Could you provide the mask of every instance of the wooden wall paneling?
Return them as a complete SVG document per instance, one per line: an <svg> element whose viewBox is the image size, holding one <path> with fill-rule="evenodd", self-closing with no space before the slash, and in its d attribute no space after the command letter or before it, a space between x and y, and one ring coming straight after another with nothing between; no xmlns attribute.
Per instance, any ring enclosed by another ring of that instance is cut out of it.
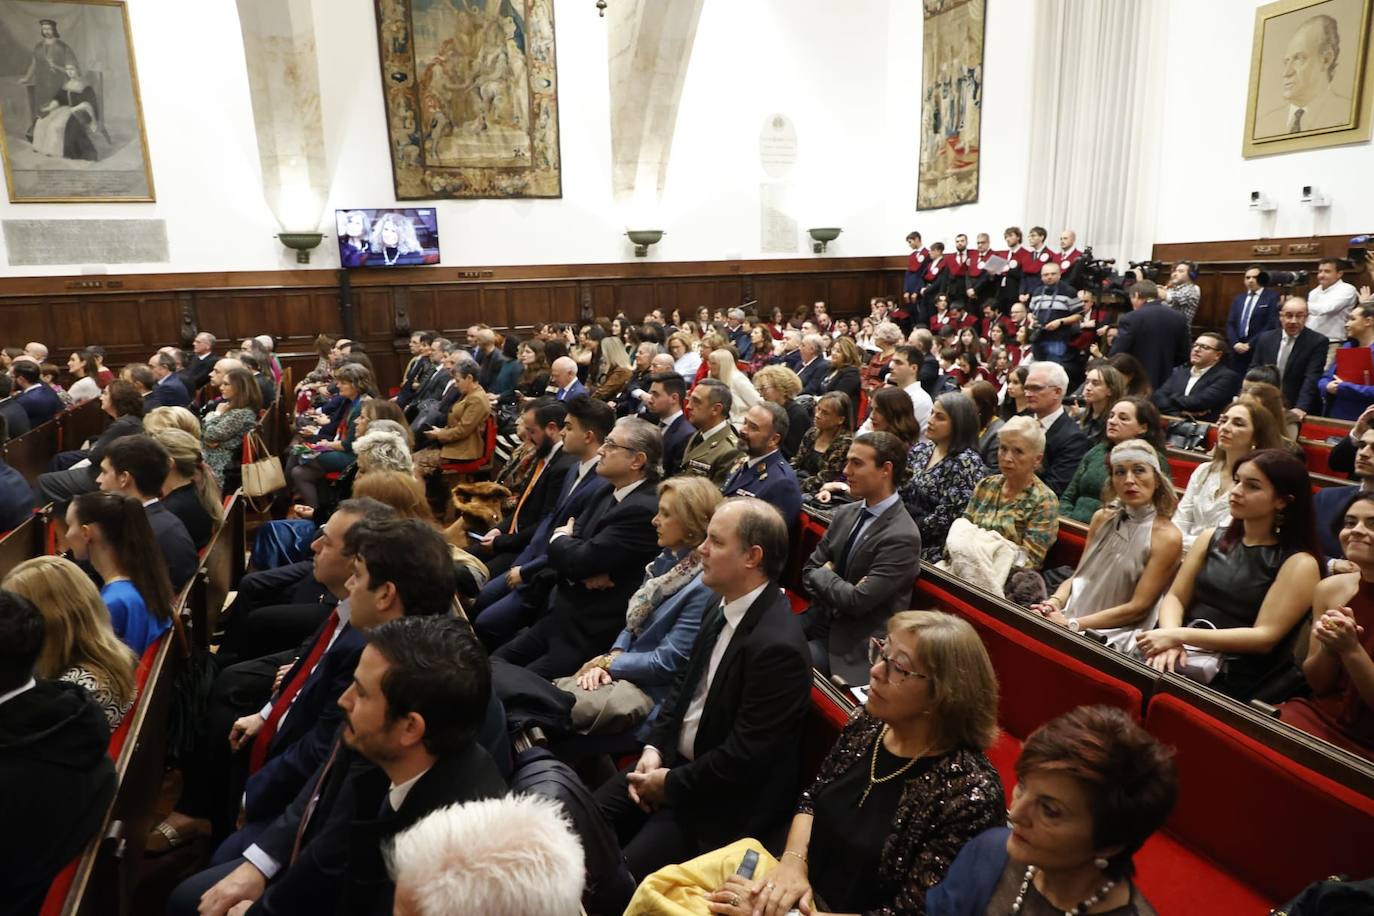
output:
<svg viewBox="0 0 1374 916"><path fill-rule="evenodd" d="M852 274L828 277L827 291L824 300L827 304L827 310L835 315L867 315L870 309L868 300L877 293L872 293L873 284L865 282L863 276Z"/></svg>
<svg viewBox="0 0 1374 916"><path fill-rule="evenodd" d="M51 303L47 309L48 326L45 330L51 335L43 341L51 348L62 346L64 352L73 351L98 342L88 337L84 321L84 316L87 310L85 303L78 299L64 298ZM11 308L5 305L2 312L7 329L11 326L12 318ZM65 365L65 357L58 365ZM14 340L20 336L16 332ZM9 336L8 329L5 336Z"/></svg>
<svg viewBox="0 0 1374 916"><path fill-rule="evenodd" d="M332 288L306 291L299 293L283 290L280 299L280 304L286 319L278 330L279 335L289 337L297 336L312 339L321 332L338 333L343 329L339 306L339 290ZM258 316L260 325L266 316ZM267 333L260 329L256 333Z"/></svg>
<svg viewBox="0 0 1374 916"><path fill-rule="evenodd" d="M579 308L579 288L574 284L555 284L550 286L550 309L546 321L557 323L574 323L577 319Z"/></svg>
<svg viewBox="0 0 1374 916"><path fill-rule="evenodd" d="M642 316L656 307L655 281L617 284L616 288L615 311L607 314L623 313L629 316Z"/></svg>
<svg viewBox="0 0 1374 916"><path fill-rule="evenodd" d="M161 345L181 346L181 310L177 295L172 293L159 293L139 297L134 300L139 318L140 337L137 342L145 351L142 359L146 361Z"/></svg>
<svg viewBox="0 0 1374 916"><path fill-rule="evenodd" d="M22 347L29 341L45 342L51 337L44 337L54 330L50 317L50 308L37 301L28 301L21 304L16 304L5 309L3 324L4 330L4 346Z"/></svg>
<svg viewBox="0 0 1374 916"><path fill-rule="evenodd" d="M509 328L511 324L510 314L511 288L506 286L482 287L480 294L480 312L469 322L461 326L465 328L470 324L483 323L497 329Z"/></svg>
<svg viewBox="0 0 1374 916"><path fill-rule="evenodd" d="M591 317L614 315L618 309L618 303L616 286L615 282L593 282L588 285L591 293Z"/></svg>
<svg viewBox="0 0 1374 916"><path fill-rule="evenodd" d="M483 300L482 289L477 286L445 286L435 287L437 314L437 324L447 337L454 339L454 333L483 320ZM461 344L463 340L461 335L457 339Z"/></svg>
<svg viewBox="0 0 1374 916"><path fill-rule="evenodd" d="M552 288L544 285L523 285L510 287L509 302L509 315L510 327L526 331L535 324L549 321L552 314Z"/></svg>
<svg viewBox="0 0 1374 916"><path fill-rule="evenodd" d="M420 286L410 286L407 292L408 308L412 330L438 330L439 326L436 291L434 287Z"/></svg>
<svg viewBox="0 0 1374 916"><path fill-rule="evenodd" d="M355 290L353 299L355 319L358 336L369 340L380 339L390 340L393 335L393 297L391 288Z"/></svg>

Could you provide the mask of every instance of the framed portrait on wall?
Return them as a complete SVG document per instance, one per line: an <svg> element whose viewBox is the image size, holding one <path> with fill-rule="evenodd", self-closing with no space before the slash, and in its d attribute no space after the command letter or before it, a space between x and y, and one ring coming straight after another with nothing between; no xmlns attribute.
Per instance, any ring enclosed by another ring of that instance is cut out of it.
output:
<svg viewBox="0 0 1374 916"><path fill-rule="evenodd" d="M1243 151L1245 158L1367 141L1371 135L1371 103L1374 99L1374 69L1370 65L1370 16L1374 0L1282 0L1259 7L1256 12Z"/></svg>
<svg viewBox="0 0 1374 916"><path fill-rule="evenodd" d="M120 0L8 0L0 6L0 139L10 202L110 202L153 201L155 197L127 10Z"/></svg>
<svg viewBox="0 0 1374 916"><path fill-rule="evenodd" d="M553 0L441 0L376 0L383 91L396 197L401 200L451 198L553 198L562 197Z"/></svg>

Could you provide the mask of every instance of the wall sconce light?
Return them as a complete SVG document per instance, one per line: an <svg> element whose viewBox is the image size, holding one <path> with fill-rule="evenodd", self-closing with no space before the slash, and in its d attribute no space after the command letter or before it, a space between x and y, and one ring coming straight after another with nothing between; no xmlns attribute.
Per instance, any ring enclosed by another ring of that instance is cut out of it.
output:
<svg viewBox="0 0 1374 916"><path fill-rule="evenodd" d="M841 234L842 229L833 227L825 228L813 228L808 231L815 244L813 246L813 252L817 254L825 253L828 242L833 241Z"/></svg>
<svg viewBox="0 0 1374 916"><path fill-rule="evenodd" d="M646 257L649 246L659 242L665 233L661 230L627 230L626 234L635 245L634 253L636 257Z"/></svg>
<svg viewBox="0 0 1374 916"><path fill-rule="evenodd" d="M600 17L604 18L606 9L608 5L606 0L596 0L595 5L599 12Z"/></svg>
<svg viewBox="0 0 1374 916"><path fill-rule="evenodd" d="M307 264L310 262L310 251L320 245L324 236L317 232L285 232L277 236L284 246L296 251L297 263Z"/></svg>

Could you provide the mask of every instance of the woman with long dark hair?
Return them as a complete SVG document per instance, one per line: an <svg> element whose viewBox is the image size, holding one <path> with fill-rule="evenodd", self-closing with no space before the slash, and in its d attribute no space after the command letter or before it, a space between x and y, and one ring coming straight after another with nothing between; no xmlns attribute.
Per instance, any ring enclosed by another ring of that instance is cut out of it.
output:
<svg viewBox="0 0 1374 916"><path fill-rule="evenodd" d="M173 595L165 561L141 503L137 499L107 492L96 492L77 496L68 507L66 537L68 545L78 560L88 560L103 581L101 596L109 610L116 635L137 654L141 655L149 645L171 626Z"/></svg>
<svg viewBox="0 0 1374 916"><path fill-rule="evenodd" d="M1212 529L1197 537L1160 608L1158 629L1140 634L1136 642L1149 664L1160 671L1176 671L1244 702L1257 697L1271 701L1287 698L1267 693L1292 666L1292 637L1308 609L1321 573L1321 549L1314 530L1310 476L1304 464L1282 449L1268 448L1246 455L1236 463L1229 499L1232 521L1228 527Z"/></svg>

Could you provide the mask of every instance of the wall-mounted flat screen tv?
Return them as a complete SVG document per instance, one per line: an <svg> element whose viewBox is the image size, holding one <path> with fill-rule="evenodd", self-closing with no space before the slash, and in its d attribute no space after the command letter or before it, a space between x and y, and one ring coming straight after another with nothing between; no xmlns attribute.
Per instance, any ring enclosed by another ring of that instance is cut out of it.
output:
<svg viewBox="0 0 1374 916"><path fill-rule="evenodd" d="M342 266L346 268L381 268L430 265L441 263L436 210L429 208L380 208L336 210L337 235Z"/></svg>

